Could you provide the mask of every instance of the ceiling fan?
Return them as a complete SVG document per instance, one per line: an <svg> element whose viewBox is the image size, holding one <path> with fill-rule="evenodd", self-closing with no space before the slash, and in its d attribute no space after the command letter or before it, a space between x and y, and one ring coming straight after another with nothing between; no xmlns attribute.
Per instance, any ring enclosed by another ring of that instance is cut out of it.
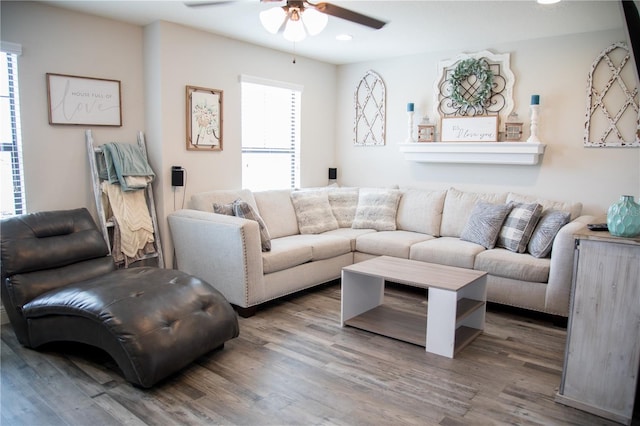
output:
<svg viewBox="0 0 640 426"><path fill-rule="evenodd" d="M286 5L266 10L260 13L260 19L266 30L274 34L283 31L284 38L291 41L300 41L306 37L306 33L313 35L320 33L327 24L328 16L332 16L375 29L380 29L385 26L386 22L377 19L330 3L323 2L314 4L306 0L286 0ZM219 0L217 1L188 1L183 3L190 7L212 6L231 3L235 0ZM259 0L264 3L280 3L284 0Z"/></svg>

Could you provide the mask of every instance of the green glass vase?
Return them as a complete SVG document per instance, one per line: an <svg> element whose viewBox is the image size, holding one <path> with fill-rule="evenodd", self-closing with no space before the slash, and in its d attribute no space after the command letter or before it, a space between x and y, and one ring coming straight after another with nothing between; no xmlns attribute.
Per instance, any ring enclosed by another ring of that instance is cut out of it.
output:
<svg viewBox="0 0 640 426"><path fill-rule="evenodd" d="M607 223L608 229L611 235L623 237L634 237L640 234L640 205L634 201L633 196L627 195L622 195L619 201L610 206L607 213Z"/></svg>

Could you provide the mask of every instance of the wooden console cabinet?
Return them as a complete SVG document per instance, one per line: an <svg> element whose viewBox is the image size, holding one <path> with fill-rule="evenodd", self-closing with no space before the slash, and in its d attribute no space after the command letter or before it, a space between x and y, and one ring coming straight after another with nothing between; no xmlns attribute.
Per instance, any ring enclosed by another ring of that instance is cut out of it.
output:
<svg viewBox="0 0 640 426"><path fill-rule="evenodd" d="M631 424L640 362L640 237L632 238L613 237L607 232L594 232L586 230L576 235L576 255L563 375L556 401L624 424Z"/></svg>

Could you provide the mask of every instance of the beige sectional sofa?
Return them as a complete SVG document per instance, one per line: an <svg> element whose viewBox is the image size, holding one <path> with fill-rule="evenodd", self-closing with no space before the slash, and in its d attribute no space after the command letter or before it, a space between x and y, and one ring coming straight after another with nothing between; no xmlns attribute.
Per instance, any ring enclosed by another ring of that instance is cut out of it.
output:
<svg viewBox="0 0 640 426"><path fill-rule="evenodd" d="M568 312L574 253L574 233L595 218L581 215L582 204L578 203L561 203L510 193L476 193L454 189L439 191L411 188L353 188L327 187L301 190L280 190L253 192L246 190L220 190L196 194L191 197L189 208L171 213L168 218L178 269L204 279L221 292L245 316L252 315L259 304L339 278L343 267L376 256L385 255L488 271L488 301L566 317Z"/></svg>

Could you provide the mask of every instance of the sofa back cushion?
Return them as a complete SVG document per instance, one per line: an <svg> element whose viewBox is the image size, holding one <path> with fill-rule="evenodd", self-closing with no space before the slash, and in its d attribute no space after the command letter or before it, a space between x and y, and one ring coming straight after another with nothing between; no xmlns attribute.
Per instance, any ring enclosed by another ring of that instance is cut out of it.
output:
<svg viewBox="0 0 640 426"><path fill-rule="evenodd" d="M440 225L442 220L442 216L446 191L431 191L419 189L403 189L397 212L397 226L399 230L404 230L422 233L438 237L440 234Z"/></svg>
<svg viewBox="0 0 640 426"><path fill-rule="evenodd" d="M257 191L253 193L258 208L258 212L264 221L272 239L299 234L297 219L293 204L291 198L291 190L286 189L284 190L275 190Z"/></svg>
<svg viewBox="0 0 640 426"><path fill-rule="evenodd" d="M250 204L253 208L257 209L257 205L252 192L246 188L241 190L219 190L197 193L191 196L189 207L196 210L211 212L214 212L213 204L217 204L221 205L233 203L235 200L240 199Z"/></svg>
<svg viewBox="0 0 640 426"><path fill-rule="evenodd" d="M351 228L354 220L357 208L359 195L359 189L355 187L338 187L336 188L330 188L328 192L328 199L334 216L337 221L340 228Z"/></svg>
<svg viewBox="0 0 640 426"><path fill-rule="evenodd" d="M494 193L477 193L460 191L454 188L450 188L447 192L444 203L442 219L440 230L440 235L447 237L459 237L464 229L477 202L482 201L494 204L504 204L506 201L506 194Z"/></svg>
<svg viewBox="0 0 640 426"><path fill-rule="evenodd" d="M582 203L576 202L563 202L543 199L531 196L511 192L507 194L507 202L525 203L537 203L542 205L542 211L545 212L549 210L556 210L570 213L570 220L573 220L580 216L582 211Z"/></svg>

